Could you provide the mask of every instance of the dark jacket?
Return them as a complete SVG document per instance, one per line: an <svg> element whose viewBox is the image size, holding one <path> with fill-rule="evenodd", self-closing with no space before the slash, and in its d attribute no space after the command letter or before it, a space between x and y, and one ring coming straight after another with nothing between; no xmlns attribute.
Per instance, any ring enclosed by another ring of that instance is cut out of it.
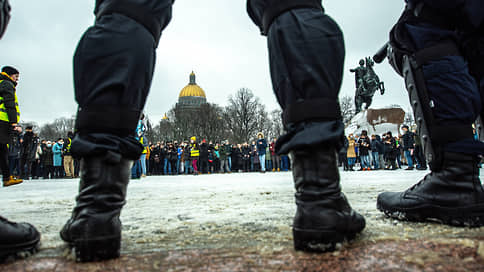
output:
<svg viewBox="0 0 484 272"><path fill-rule="evenodd" d="M373 138L371 141L371 150L372 152L376 152L380 153L380 150L381 152L383 148L382 144L383 145L381 141L379 140L379 136L377 139L376 136L374 140ZM382 153L383 155L383 152Z"/></svg>
<svg viewBox="0 0 484 272"><path fill-rule="evenodd" d="M22 138L20 134L16 131L12 129L11 132L9 145L9 157L16 158L20 158L21 149L21 145L20 140Z"/></svg>
<svg viewBox="0 0 484 272"><path fill-rule="evenodd" d="M405 150L414 149L415 141L415 135L413 132L409 131L407 131L403 136L403 149Z"/></svg>
<svg viewBox="0 0 484 272"><path fill-rule="evenodd" d="M364 156L369 155L370 144L370 140L368 137L362 138L364 137L360 137L360 138L358 141L359 154L360 156Z"/></svg>
<svg viewBox="0 0 484 272"><path fill-rule="evenodd" d="M182 156L184 161L190 161L190 146L188 145L183 149L183 152Z"/></svg>
<svg viewBox="0 0 484 272"><path fill-rule="evenodd" d="M41 161L44 166L53 166L53 158L52 145L51 147L47 147L47 145L43 145L42 148L42 150Z"/></svg>
<svg viewBox="0 0 484 272"><path fill-rule="evenodd" d="M260 154L265 154L267 146L267 141L264 139L258 139L257 144L256 142L257 148L257 152Z"/></svg>
<svg viewBox="0 0 484 272"><path fill-rule="evenodd" d="M249 160L250 158L251 148L248 146L243 146L241 151L242 151L243 160Z"/></svg>
<svg viewBox="0 0 484 272"><path fill-rule="evenodd" d="M12 128L10 124L16 123L18 122L17 117L17 113L15 103L15 88L17 83L13 81L8 77L0 73L0 80L4 80L0 84L0 95L3 99L2 102L5 106L9 120L9 122L4 121L0 121L0 144L8 144L10 141L10 135Z"/></svg>
<svg viewBox="0 0 484 272"><path fill-rule="evenodd" d="M209 148L207 144L206 143L202 143L201 145L200 143L200 159L203 160L207 160L208 158L208 148Z"/></svg>
<svg viewBox="0 0 484 272"><path fill-rule="evenodd" d="M21 145L21 157L27 159L33 159L34 156L35 158L36 146L36 139L33 132L25 132L23 136L23 141Z"/></svg>
<svg viewBox="0 0 484 272"><path fill-rule="evenodd" d="M380 136L381 135L376 135L376 142L377 140L379 144L377 144L377 150L379 154L384 154L384 145L382 140Z"/></svg>

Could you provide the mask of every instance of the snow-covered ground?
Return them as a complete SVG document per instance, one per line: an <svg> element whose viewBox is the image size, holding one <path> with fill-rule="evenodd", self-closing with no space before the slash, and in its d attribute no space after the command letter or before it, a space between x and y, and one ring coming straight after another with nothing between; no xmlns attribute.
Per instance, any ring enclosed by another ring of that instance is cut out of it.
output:
<svg viewBox="0 0 484 272"><path fill-rule="evenodd" d="M132 181L129 186L127 204L123 210L121 218L123 222L123 252L149 252L161 250L200 248L237 248L260 247L263 251L292 246L291 222L295 211L293 182L291 172L285 173L258 173L220 174L193 176L154 176ZM477 229L455 228L433 224L428 224L400 222L386 218L376 209L376 198L379 192L404 190L424 176L427 172L399 170L395 171L341 172L342 187L353 207L367 218L367 226L357 242L373 241L383 239L402 239L424 237L431 239L471 238L484 235L484 228ZM69 217L74 204L74 199L77 192L78 180L29 180L20 185L0 189L0 198L2 202L1 215L15 221L26 221L35 225L42 232L42 249L37 256L61 255L65 246L59 237L58 232Z"/></svg>

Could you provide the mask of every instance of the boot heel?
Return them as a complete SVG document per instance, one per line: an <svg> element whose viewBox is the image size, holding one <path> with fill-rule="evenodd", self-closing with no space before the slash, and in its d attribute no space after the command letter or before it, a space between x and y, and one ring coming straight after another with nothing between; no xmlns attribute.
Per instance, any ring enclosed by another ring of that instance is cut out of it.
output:
<svg viewBox="0 0 484 272"><path fill-rule="evenodd" d="M334 231L305 230L301 229L293 228L293 238L295 250L310 252L323 252L334 251L339 245L345 241L346 237L341 233Z"/></svg>
<svg viewBox="0 0 484 272"><path fill-rule="evenodd" d="M75 241L73 246L75 250L76 261L81 262L86 262L99 261L117 258L120 256L120 252L121 238L117 236L116 238L82 240Z"/></svg>

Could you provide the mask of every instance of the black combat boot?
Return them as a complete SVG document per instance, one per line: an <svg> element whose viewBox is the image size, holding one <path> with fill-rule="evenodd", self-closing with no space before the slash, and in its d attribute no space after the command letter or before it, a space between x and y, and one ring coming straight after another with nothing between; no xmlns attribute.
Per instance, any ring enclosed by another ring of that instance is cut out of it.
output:
<svg viewBox="0 0 484 272"><path fill-rule="evenodd" d="M74 250L76 256L76 260L81 262L96 261L115 258L119 257L120 253L121 233L121 222L119 218L121 210L125 203L126 192L131 172L131 168L132 162L123 158L118 154L109 152L103 157L89 157L81 159L81 176L79 194L76 199L76 206L73 211L72 216L67 222L60 233L62 239L68 243Z"/></svg>
<svg viewBox="0 0 484 272"><path fill-rule="evenodd" d="M331 251L335 250L337 243L341 243L345 240L352 240L356 234L362 231L365 226L365 220L363 216L352 210L345 196L341 191L339 174L337 166L337 161L336 150L332 147L321 147L314 149L292 151L293 167L293 174L296 190L296 197L297 211L294 220L293 229L294 245L296 250L320 252Z"/></svg>
<svg viewBox="0 0 484 272"><path fill-rule="evenodd" d="M40 235L36 228L30 224L26 223L15 223L8 220L0 216L0 264L6 260L11 257L15 258L19 258L28 256L36 252L40 239Z"/></svg>
<svg viewBox="0 0 484 272"><path fill-rule="evenodd" d="M453 153L445 153L442 170L438 171L434 171L429 174L422 180L404 192L386 192L379 194L377 202L377 208L388 216L402 220L417 221L433 221L454 226L462 226L477 227L484 226L484 191L479 178L479 171L476 158L469 155Z"/></svg>

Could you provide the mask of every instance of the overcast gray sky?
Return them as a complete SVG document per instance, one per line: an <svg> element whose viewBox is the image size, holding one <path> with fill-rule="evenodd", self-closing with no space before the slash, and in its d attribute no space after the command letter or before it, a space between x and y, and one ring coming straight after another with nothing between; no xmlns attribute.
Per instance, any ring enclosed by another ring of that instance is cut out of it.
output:
<svg viewBox="0 0 484 272"><path fill-rule="evenodd" d="M149 97L145 110L151 120L157 122L177 101L180 90L188 83L189 74L193 69L197 76L197 82L205 91L209 102L226 105L228 96L242 87L251 88L269 110L279 108L271 88L266 40L246 14L246 0L176 0L174 7L172 21L164 32L157 51L157 64ZM43 124L59 117L68 117L75 114L77 106L74 100L72 73L72 56L80 36L94 21L93 9L95 0L72 1L58 0L33 1L29 0L12 0L11 4L13 9L9 29L0 44L0 66L11 65L17 67L21 73L18 91L22 120ZM371 55L382 46L388 38L388 32L397 20L404 6L404 1L372 0L323 0L326 12L338 22L344 33L347 51L344 78L341 95L354 95L354 76L348 70L358 65L359 58ZM406 110L410 108L402 79L395 74L387 62L374 68L386 85L387 93L383 96L377 93L372 107L382 107L393 104L399 104Z"/></svg>

